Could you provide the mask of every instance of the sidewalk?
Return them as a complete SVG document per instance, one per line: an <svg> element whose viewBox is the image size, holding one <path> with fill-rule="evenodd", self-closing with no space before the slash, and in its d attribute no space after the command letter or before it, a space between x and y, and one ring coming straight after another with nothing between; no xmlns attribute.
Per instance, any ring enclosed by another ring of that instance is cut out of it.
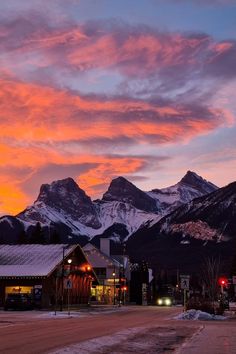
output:
<svg viewBox="0 0 236 354"><path fill-rule="evenodd" d="M213 322L215 323L208 322L202 323L201 329L188 341L183 344L176 352L176 354L232 354L236 353L236 320L227 320L220 322Z"/></svg>

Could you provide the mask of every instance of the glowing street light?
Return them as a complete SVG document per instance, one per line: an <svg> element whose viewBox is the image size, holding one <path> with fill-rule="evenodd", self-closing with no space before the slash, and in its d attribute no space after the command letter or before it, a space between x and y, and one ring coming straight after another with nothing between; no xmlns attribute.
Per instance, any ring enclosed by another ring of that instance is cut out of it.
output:
<svg viewBox="0 0 236 354"><path fill-rule="evenodd" d="M114 269L112 274L113 276L113 282L114 290L113 303L115 306L115 278L116 280L115 275L116 277L115 269Z"/></svg>

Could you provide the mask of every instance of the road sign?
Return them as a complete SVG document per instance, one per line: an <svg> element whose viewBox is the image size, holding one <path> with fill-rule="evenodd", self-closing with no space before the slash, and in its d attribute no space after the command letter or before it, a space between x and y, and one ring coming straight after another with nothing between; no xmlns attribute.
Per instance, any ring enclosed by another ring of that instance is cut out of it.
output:
<svg viewBox="0 0 236 354"><path fill-rule="evenodd" d="M190 276L188 275L180 275L180 285L181 289L185 290L189 290L189 280Z"/></svg>
<svg viewBox="0 0 236 354"><path fill-rule="evenodd" d="M73 283L72 285L72 280L70 279L65 279L64 282L64 288L67 289L72 289Z"/></svg>

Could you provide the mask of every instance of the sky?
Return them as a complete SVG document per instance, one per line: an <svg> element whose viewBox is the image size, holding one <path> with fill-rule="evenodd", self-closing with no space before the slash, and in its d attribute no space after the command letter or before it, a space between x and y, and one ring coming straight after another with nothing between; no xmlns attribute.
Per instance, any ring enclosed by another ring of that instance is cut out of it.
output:
<svg viewBox="0 0 236 354"><path fill-rule="evenodd" d="M166 187L177 183L189 169L220 187L236 180L236 4L236 0L33 0L9 0L0 2L0 214L16 214L36 200L41 184L68 177L74 178L81 188L93 199L101 197L114 177L123 176L143 190Z"/></svg>

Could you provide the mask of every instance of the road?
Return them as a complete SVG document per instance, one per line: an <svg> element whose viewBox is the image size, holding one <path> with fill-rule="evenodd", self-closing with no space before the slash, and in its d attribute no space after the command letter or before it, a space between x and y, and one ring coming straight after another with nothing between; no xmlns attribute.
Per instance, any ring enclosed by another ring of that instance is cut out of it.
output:
<svg viewBox="0 0 236 354"><path fill-rule="evenodd" d="M148 307L135 307L116 309L115 312L106 313L90 312L79 313L76 317L60 318L57 315L51 318L45 314L41 314L37 312L18 312L10 311L6 313L0 312L0 331L1 335L0 346L0 353L13 354L20 353L27 354L48 353L57 349L92 339L107 336L111 336L120 331L134 328L153 329L162 328L162 332L174 331L176 339L176 343L185 339L184 330L182 321L180 325L178 321L179 333L175 332L171 318L182 309L172 308ZM197 329L196 325L190 330L186 328L186 336L190 336ZM173 334L171 338L174 346ZM166 342L162 345L166 346L168 343Z"/></svg>
<svg viewBox="0 0 236 354"><path fill-rule="evenodd" d="M111 308L84 310L73 312L71 317L64 313L58 313L56 317L51 313L40 311L19 312L15 311L0 311L0 354L47 354L156 354L160 353L193 354L231 354L236 353L236 317L223 321L182 321L172 319L175 315L181 312L183 308L166 308L147 306L127 306L119 308Z"/></svg>

